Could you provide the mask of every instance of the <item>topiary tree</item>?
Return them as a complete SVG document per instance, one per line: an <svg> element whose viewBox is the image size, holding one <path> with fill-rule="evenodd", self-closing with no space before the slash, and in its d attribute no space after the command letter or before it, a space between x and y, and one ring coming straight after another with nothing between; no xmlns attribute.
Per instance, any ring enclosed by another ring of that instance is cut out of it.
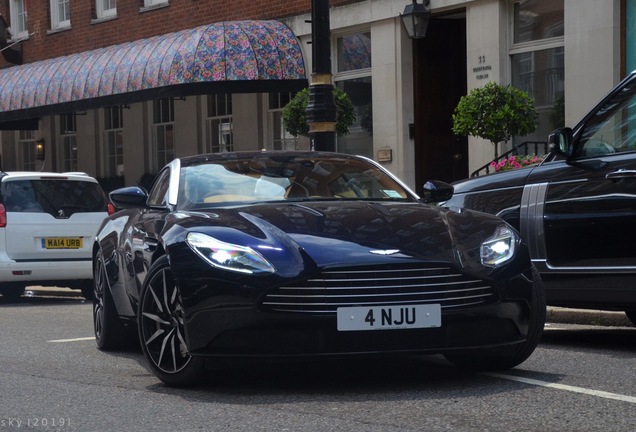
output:
<svg viewBox="0 0 636 432"><path fill-rule="evenodd" d="M283 108L282 115L284 125L286 130L295 137L299 135L304 136L309 136L309 127L306 116L306 109L309 102L309 90L306 88L296 94L288 104ZM349 128L356 120L355 108L350 98L346 92L334 87L333 93L337 111L336 135L341 136L349 134Z"/></svg>
<svg viewBox="0 0 636 432"><path fill-rule="evenodd" d="M452 132L458 135L469 135L489 140L494 146L494 159L498 159L498 151L497 146L499 142L506 142L514 136L523 136L535 131L537 126L537 113L534 105L534 101L527 93L508 85L502 85L489 81L485 86L471 90L467 95L461 98L452 115L453 123Z"/></svg>

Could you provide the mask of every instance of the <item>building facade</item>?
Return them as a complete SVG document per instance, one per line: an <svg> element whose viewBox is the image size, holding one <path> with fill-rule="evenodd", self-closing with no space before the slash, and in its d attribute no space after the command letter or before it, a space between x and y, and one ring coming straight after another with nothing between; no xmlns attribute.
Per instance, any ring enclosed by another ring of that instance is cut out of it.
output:
<svg viewBox="0 0 636 432"><path fill-rule="evenodd" d="M350 94L358 116L348 135L337 138L337 150L375 158L416 190L431 177L448 181L464 178L493 158L492 144L476 138L455 136L451 131L453 110L462 95L490 81L514 85L534 97L540 120L537 132L529 137L515 137L515 142L544 141L552 128L573 124L636 64L634 48L635 0L429 0L431 17L425 38L409 39L400 18L409 0L330 1L331 53L333 84ZM107 190L120 185L142 184L175 156L236 150L309 148L309 139L286 134L280 112L303 82L295 77L287 87L282 80L221 81L209 86L183 86L153 83L149 91L126 90L77 102L42 96L43 108L34 108L37 92L29 99L22 89L40 64L48 67L78 55L88 58L87 87L97 79L104 81L112 60L98 73L95 58L105 50L116 50L114 58L124 57L135 46L166 46L171 37L221 23L279 21L292 33L302 54L294 73L302 72L307 82L311 81L311 1L305 1L123 0L1 0L0 13L9 27L0 62L0 78L12 76L18 79L0 81L0 132L2 170L84 171L100 179ZM48 77L38 71L36 91L57 85L55 79L64 72L58 69ZM217 59L208 65L212 70L222 65ZM81 67L76 73L75 84L83 76ZM512 146L508 142L499 149L500 154Z"/></svg>

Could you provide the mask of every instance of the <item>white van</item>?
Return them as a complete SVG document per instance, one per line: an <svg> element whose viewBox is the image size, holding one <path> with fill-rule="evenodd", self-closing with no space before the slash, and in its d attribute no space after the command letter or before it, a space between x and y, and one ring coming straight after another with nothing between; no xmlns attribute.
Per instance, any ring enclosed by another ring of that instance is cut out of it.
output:
<svg viewBox="0 0 636 432"><path fill-rule="evenodd" d="M8 298L20 297L28 285L56 286L82 289L83 296L90 298L92 294L92 271L91 250L96 232L104 218L114 211L96 179L82 173L4 172L0 172L0 294Z"/></svg>

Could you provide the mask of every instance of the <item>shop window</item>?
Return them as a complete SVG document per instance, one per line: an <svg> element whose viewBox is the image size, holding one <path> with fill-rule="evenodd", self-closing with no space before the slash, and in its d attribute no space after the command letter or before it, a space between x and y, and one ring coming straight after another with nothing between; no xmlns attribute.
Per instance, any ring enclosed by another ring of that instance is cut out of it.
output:
<svg viewBox="0 0 636 432"><path fill-rule="evenodd" d="M268 103L268 122L270 126L272 143L272 150L294 150L298 149L298 140L285 129L283 122L282 113L283 109L293 97L295 93L270 93Z"/></svg>
<svg viewBox="0 0 636 432"><path fill-rule="evenodd" d="M28 36L26 0L10 0L9 6L10 10L10 27L12 39L20 39Z"/></svg>
<svg viewBox="0 0 636 432"><path fill-rule="evenodd" d="M563 37L564 33L564 0L532 0L530 1L514 1L513 8L514 44L536 41L558 37Z"/></svg>
<svg viewBox="0 0 636 432"><path fill-rule="evenodd" d="M18 131L17 146L18 150L17 154L19 159L18 164L22 170L29 171L36 171L36 154L35 131L29 130Z"/></svg>
<svg viewBox="0 0 636 432"><path fill-rule="evenodd" d="M63 171L78 171L77 154L76 118L75 114L64 114L59 117L60 131L60 140L62 151L62 159L61 163Z"/></svg>
<svg viewBox="0 0 636 432"><path fill-rule="evenodd" d="M120 177L124 175L124 153L123 130L123 111L122 107L109 107L104 109L104 113L106 162L105 177Z"/></svg>
<svg viewBox="0 0 636 432"><path fill-rule="evenodd" d="M513 43L510 50L511 66L511 85L528 93L535 101L535 106L539 115L537 130L531 135L513 138L513 144L518 144L524 141L545 141L552 130L563 125L564 109L564 0L533 0L529 1L513 1L512 6Z"/></svg>
<svg viewBox="0 0 636 432"><path fill-rule="evenodd" d="M206 120L207 130L207 151L211 153L217 153L233 151L233 134L232 111L232 98L231 94L215 94L207 96L207 116Z"/></svg>
<svg viewBox="0 0 636 432"><path fill-rule="evenodd" d="M116 5L116 0L97 0L96 5L96 10L97 18L99 19L103 18L107 18L116 16L117 12Z"/></svg>
<svg viewBox="0 0 636 432"><path fill-rule="evenodd" d="M371 158L373 157L373 144L372 87L371 36L370 32L360 32L336 37L337 62L334 80L336 86L348 94L355 107L356 121L349 129L349 134L337 138L337 151L345 153L361 155Z"/></svg>
<svg viewBox="0 0 636 432"><path fill-rule="evenodd" d="M175 158L175 144L174 121L174 99L167 98L153 101L153 125L155 164L155 168L159 169L164 166Z"/></svg>
<svg viewBox="0 0 636 432"><path fill-rule="evenodd" d="M51 30L67 28L71 26L70 5L70 0L51 0L50 4L51 10Z"/></svg>

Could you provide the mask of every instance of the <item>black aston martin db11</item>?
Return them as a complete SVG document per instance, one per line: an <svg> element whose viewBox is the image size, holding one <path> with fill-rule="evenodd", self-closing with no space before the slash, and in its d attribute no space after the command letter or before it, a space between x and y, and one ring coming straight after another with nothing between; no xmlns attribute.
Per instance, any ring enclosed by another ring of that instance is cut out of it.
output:
<svg viewBox="0 0 636 432"><path fill-rule="evenodd" d="M253 357L297 358L358 355L440 353L457 366L480 370L509 369L526 360L538 344L545 321L545 300L542 284L516 231L498 217L470 211L454 211L429 205L378 164L365 158L337 153L264 151L200 155L175 159L159 172L149 192L134 186L113 191L109 196L119 211L104 221L94 244L94 329L99 349L116 349L133 333L139 340L144 354L157 377L171 386L193 385L204 374L206 362L218 358ZM430 183L425 196L440 201L447 198Z"/></svg>

